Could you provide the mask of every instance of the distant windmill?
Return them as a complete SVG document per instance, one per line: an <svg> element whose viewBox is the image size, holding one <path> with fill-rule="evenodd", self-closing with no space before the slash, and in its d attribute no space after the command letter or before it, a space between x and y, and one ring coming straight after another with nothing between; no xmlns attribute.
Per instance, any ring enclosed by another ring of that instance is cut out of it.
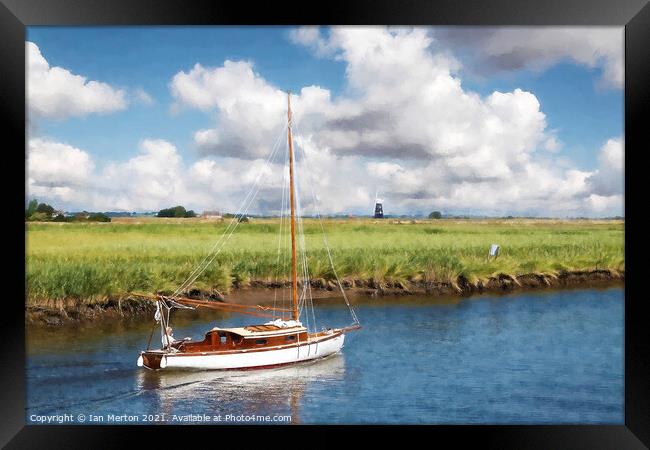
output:
<svg viewBox="0 0 650 450"><path fill-rule="evenodd" d="M376 191L375 207L374 214L374 218L381 219L385 218L384 217L383 210L383 205L382 201L383 200L378 197L378 193Z"/></svg>

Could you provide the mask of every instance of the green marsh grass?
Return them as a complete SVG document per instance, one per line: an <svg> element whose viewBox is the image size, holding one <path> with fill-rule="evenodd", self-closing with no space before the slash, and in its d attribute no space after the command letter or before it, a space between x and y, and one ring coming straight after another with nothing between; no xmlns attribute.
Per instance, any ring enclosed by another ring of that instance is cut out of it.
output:
<svg viewBox="0 0 650 450"><path fill-rule="evenodd" d="M324 225L338 274L345 280L373 280L376 284L405 283L411 280L437 281L455 283L460 275L473 282L503 273L513 276L529 273L557 274L561 271L606 269L624 272L624 224L619 221L488 220L442 220L399 223L390 219L379 221L358 219L340 220L326 219ZM46 300L75 299L90 303L112 297L122 297L136 291L173 291L202 259L226 228L227 224L190 219L171 221L148 219L96 224L88 223L26 224L27 242L27 299L31 304ZM277 266L279 221L262 219L240 225L214 262L194 284L196 288L229 291L234 283L245 286L254 281L289 280L288 248L282 252L285 264L280 271ZM311 278L332 280L334 275L328 263L319 224L314 219L303 219ZM501 246L500 257L487 261L488 248L493 242Z"/></svg>

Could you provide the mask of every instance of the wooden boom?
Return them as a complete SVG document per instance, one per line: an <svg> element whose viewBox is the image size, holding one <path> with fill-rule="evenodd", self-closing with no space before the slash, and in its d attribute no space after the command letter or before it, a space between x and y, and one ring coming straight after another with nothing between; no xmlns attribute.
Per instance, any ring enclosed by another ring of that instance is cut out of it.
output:
<svg viewBox="0 0 650 450"><path fill-rule="evenodd" d="M183 297L169 297L162 295L155 295L140 293L135 293L131 295L149 299L153 301L164 300L170 300L186 306L199 307L233 312L260 317L277 318L278 315L266 313L260 311L287 312L294 312L290 309L276 308L259 305L247 305L231 303L226 303L211 301L194 299Z"/></svg>

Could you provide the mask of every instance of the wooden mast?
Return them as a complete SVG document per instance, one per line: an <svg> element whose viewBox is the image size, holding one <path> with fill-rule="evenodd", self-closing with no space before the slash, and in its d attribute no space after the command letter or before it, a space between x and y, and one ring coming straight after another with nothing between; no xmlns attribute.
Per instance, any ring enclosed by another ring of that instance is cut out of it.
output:
<svg viewBox="0 0 650 450"><path fill-rule="evenodd" d="M291 237L292 259L292 285L293 307L293 320L298 321L299 317L298 307L297 284L296 259L295 226L294 186L293 163L292 127L292 118L290 98L290 92L288 92L288 134L289 156L290 180L290 196L291 218Z"/></svg>

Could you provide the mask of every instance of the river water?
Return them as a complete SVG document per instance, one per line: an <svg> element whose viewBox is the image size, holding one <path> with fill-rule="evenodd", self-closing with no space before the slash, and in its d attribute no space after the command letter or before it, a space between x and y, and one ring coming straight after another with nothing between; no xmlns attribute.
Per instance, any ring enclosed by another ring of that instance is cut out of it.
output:
<svg viewBox="0 0 650 450"><path fill-rule="evenodd" d="M76 327L28 329L26 422L72 423L143 424L153 420L162 423L287 423L364 424L368 423L427 424L501 424L579 423L624 424L624 290L620 288L544 292L454 299L415 297L356 299L356 309L363 328L347 335L343 352L323 360L275 369L239 372L152 372L135 366L139 350L146 347L153 320L148 318L120 323L97 323ZM249 318L180 311L175 318L174 336L201 339L207 328L249 323ZM329 299L316 307L317 325L340 326L350 323L349 312L342 302Z"/></svg>

